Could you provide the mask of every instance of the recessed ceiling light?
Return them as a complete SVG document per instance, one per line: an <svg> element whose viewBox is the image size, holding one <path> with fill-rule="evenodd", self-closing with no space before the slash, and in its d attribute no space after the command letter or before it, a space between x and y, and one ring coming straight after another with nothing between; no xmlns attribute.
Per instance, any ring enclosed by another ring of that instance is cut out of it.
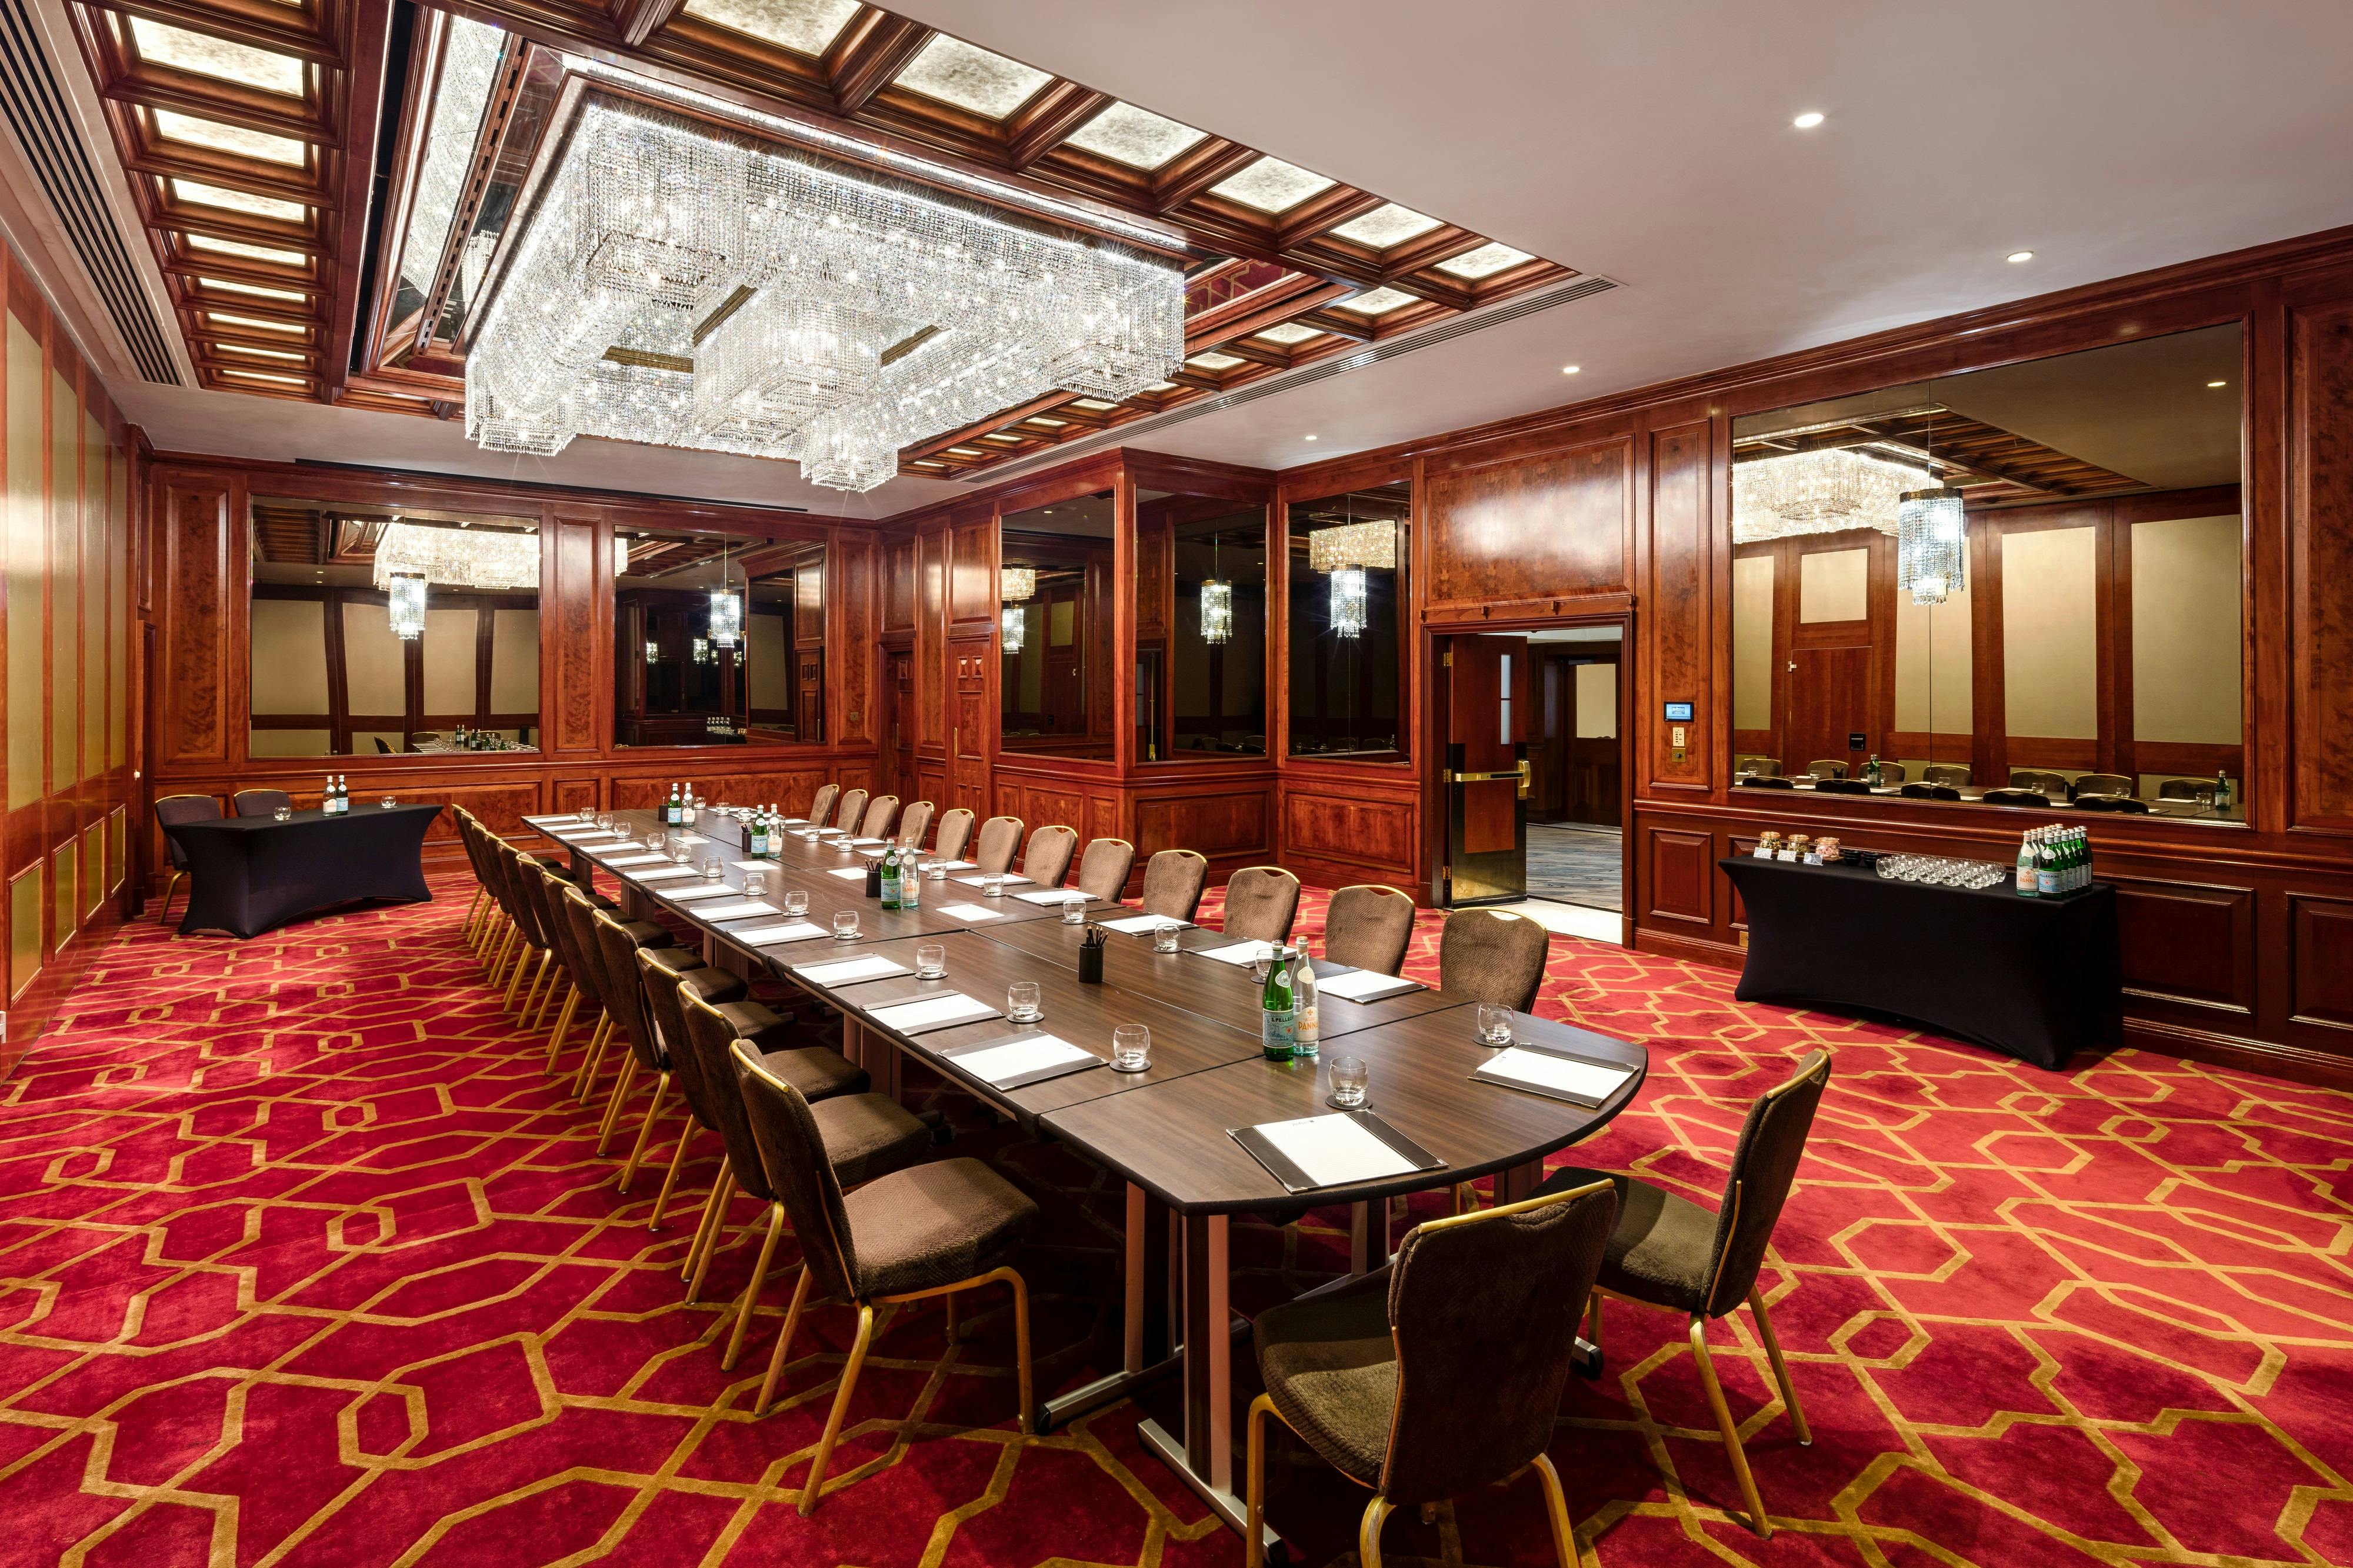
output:
<svg viewBox="0 0 2353 1568"><path fill-rule="evenodd" d="M1310 442L1315 441L1318 438L1316 435L1311 434L1303 436L1303 440Z"/></svg>
<svg viewBox="0 0 2353 1568"><path fill-rule="evenodd" d="M1793 121L1794 127L1803 130L1810 130L1820 126L1824 122L1825 115L1820 111L1805 111L1796 116Z"/></svg>
<svg viewBox="0 0 2353 1568"><path fill-rule="evenodd" d="M2218 379L2208 382L2207 385L2211 388L2221 388L2226 386L2227 381Z"/></svg>
<svg viewBox="0 0 2353 1568"><path fill-rule="evenodd" d="M2009 254L2006 258L2010 264L2021 264L2032 259L2035 253L2031 250L2019 250Z"/></svg>
<svg viewBox="0 0 2353 1568"><path fill-rule="evenodd" d="M1563 367L1562 374L1571 375L1581 373L1581 365L1576 364L1569 364Z"/></svg>

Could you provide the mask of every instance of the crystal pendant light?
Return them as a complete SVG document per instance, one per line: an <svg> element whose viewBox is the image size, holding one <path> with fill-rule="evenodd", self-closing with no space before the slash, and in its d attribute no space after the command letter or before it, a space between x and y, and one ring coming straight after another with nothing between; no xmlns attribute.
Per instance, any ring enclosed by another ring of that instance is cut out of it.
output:
<svg viewBox="0 0 2353 1568"><path fill-rule="evenodd" d="M1914 605L1929 605L1946 604L1950 594L1966 587L1967 533L1963 492L1941 483L1934 487L1904 492L1899 500L1897 537L1899 587L1909 591ZM1933 453L1933 419L1926 447Z"/></svg>
<svg viewBox="0 0 2353 1568"><path fill-rule="evenodd" d="M718 648L732 649L737 646L743 630L743 608L741 600L727 584L726 546L723 541L721 584L712 591L710 597L709 631L712 643Z"/></svg>
<svg viewBox="0 0 2353 1568"><path fill-rule="evenodd" d="M691 661L697 664L706 664L712 661L712 653L710 640L705 637L696 637L691 640Z"/></svg>
<svg viewBox="0 0 2353 1568"><path fill-rule="evenodd" d="M1351 638L1361 636L1367 625L1367 593L1366 570L1358 565L1335 568L1330 576L1330 602L1329 617L1332 629L1337 637Z"/></svg>
<svg viewBox="0 0 2353 1568"><path fill-rule="evenodd" d="M1200 634L1204 644L1222 645L1230 641L1233 626L1232 585L1219 575L1219 541L1213 536L1213 564L1211 576L1200 584Z"/></svg>
<svg viewBox="0 0 2353 1568"><path fill-rule="evenodd" d="M386 587L391 630L397 639L411 642L419 638L425 627L427 578L419 573L402 572L390 574Z"/></svg>
<svg viewBox="0 0 2353 1568"><path fill-rule="evenodd" d="M1876 459L1841 447L1738 462L1734 468L1734 542L1741 543L1868 527L1888 534L1896 532L1896 510L1904 491L1930 480L1925 470Z"/></svg>
<svg viewBox="0 0 2353 1568"><path fill-rule="evenodd" d="M1036 590L1036 569L1029 567L1002 567L1000 571L1000 599L1007 604L1022 604L1033 597Z"/></svg>
<svg viewBox="0 0 2353 1568"><path fill-rule="evenodd" d="M1000 609L1001 649L1005 654L1018 654L1026 645L1026 614L1019 605L1006 605Z"/></svg>
<svg viewBox="0 0 2353 1568"><path fill-rule="evenodd" d="M659 662L660 656L659 645L658 641L648 639L645 644L645 660L649 664Z"/></svg>
<svg viewBox="0 0 2353 1568"><path fill-rule="evenodd" d="M1372 520L1360 524L1353 521L1353 494L1347 500L1347 519L1342 525L1314 531L1308 535L1309 564L1314 571L1330 574L1328 624L1336 637L1353 638L1361 636L1367 625L1368 568L1396 569L1397 524L1391 520Z"/></svg>

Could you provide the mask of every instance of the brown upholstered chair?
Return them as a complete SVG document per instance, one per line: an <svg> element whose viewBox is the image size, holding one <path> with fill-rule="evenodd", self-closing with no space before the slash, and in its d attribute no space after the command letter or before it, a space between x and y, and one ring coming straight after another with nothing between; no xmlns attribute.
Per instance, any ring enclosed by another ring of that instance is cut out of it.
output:
<svg viewBox="0 0 2353 1568"><path fill-rule="evenodd" d="M1834 759L1822 759L1810 762L1806 772L1817 780L1827 779L1845 779L1848 775L1848 765L1844 761Z"/></svg>
<svg viewBox="0 0 2353 1568"><path fill-rule="evenodd" d="M828 784L818 788L807 814L807 820L812 827L828 826L836 801L839 795L839 785Z"/></svg>
<svg viewBox="0 0 2353 1568"><path fill-rule="evenodd" d="M1902 785L1900 794L1905 798L1938 800L1957 803L1961 798L1957 789L1950 785L1929 783L1912 783Z"/></svg>
<svg viewBox="0 0 2353 1568"><path fill-rule="evenodd" d="M1358 1553L1363 1568L1380 1568L1380 1530L1392 1509L1440 1502L1536 1469L1561 1568L1578 1564L1559 1480L1546 1453L1573 1358L1579 1306L1593 1289L1618 1205L1609 1182L1596 1180L1483 1212L1428 1221L1408 1233L1392 1265L1322 1296L1268 1308L1252 1326L1265 1390L1248 1416L1246 1560L1250 1568L1262 1564L1266 1416L1274 1415L1340 1472L1374 1492L1359 1521Z"/></svg>
<svg viewBox="0 0 2353 1568"><path fill-rule="evenodd" d="M182 794L159 797L153 805L158 826L167 827L187 823L221 820L223 814L217 797L202 794ZM188 861L180 847L167 833L164 837L169 875L158 919L160 925L167 921L169 905L178 881L186 874Z"/></svg>
<svg viewBox="0 0 2353 1568"><path fill-rule="evenodd" d="M765 1412L782 1371L813 1279L822 1298L838 1298L857 1307L858 1329L798 1504L805 1517L819 1500L829 1460L868 1352L897 1304L1003 1282L1010 1286L1015 1305L1020 1431L1034 1430L1026 1284L1009 1261L1039 1213L1037 1205L978 1159L956 1158L892 1171L848 1194L813 1109L799 1089L744 1046L733 1050L735 1069L769 1184L779 1194L779 1218L787 1214L804 1256L799 1279L754 1405L754 1415Z"/></svg>
<svg viewBox="0 0 2353 1568"><path fill-rule="evenodd" d="M538 868L538 897L555 951L566 993L548 1037L543 1070L551 1073L583 999L601 1007L601 994L589 972L595 962L578 943L566 894L578 892L593 908L610 910L616 907L609 900L580 887L543 862Z"/></svg>
<svg viewBox="0 0 2353 1568"><path fill-rule="evenodd" d="M932 856L942 860L960 859L971 837L976 815L968 808L954 807L941 815Z"/></svg>
<svg viewBox="0 0 2353 1568"><path fill-rule="evenodd" d="M1814 787L1817 794L1862 795L1867 795L1873 794L1872 786L1863 781L1825 777L1817 780Z"/></svg>
<svg viewBox="0 0 2353 1568"><path fill-rule="evenodd" d="M1965 765L1930 764L1923 769L1923 782L1930 784L1956 787L1971 783L1970 769Z"/></svg>
<svg viewBox="0 0 2353 1568"><path fill-rule="evenodd" d="M1300 889L1298 878L1278 867L1260 866L1241 868L1228 879L1224 905L1223 930L1228 935L1278 943L1287 941L1295 918Z"/></svg>
<svg viewBox="0 0 2353 1568"><path fill-rule="evenodd" d="M2074 809L2123 814L2148 814L2152 809L2147 802L2129 795L2081 795L2072 803Z"/></svg>
<svg viewBox="0 0 2353 1568"><path fill-rule="evenodd" d="M242 818L271 816L280 806L291 809L292 802L290 795L284 791L269 789L248 789L236 792L231 798L234 816Z"/></svg>
<svg viewBox="0 0 2353 1568"><path fill-rule="evenodd" d="M1781 775L1755 774L1740 777L1736 782L1741 787L1791 790L1796 787L1793 780Z"/></svg>
<svg viewBox="0 0 2353 1568"><path fill-rule="evenodd" d="M874 797L867 805L861 820L854 830L861 837L888 838L898 815L900 801L896 795L887 795Z"/></svg>
<svg viewBox="0 0 2353 1568"><path fill-rule="evenodd" d="M561 989L573 984L573 957L560 913L560 890L550 890L550 879L562 880L552 866L536 855L522 857L515 889L545 941L547 957L543 966L543 989L537 982L527 997L520 1021L525 1029L535 1031Z"/></svg>
<svg viewBox="0 0 2353 1568"><path fill-rule="evenodd" d="M776 1202L744 1118L744 1096L736 1082L729 1049L740 1038L780 1077L790 1080L810 1100L822 1102L847 1096L864 1096L871 1088L870 1075L831 1048L797 1047L770 1010L754 1002L709 1003L682 984L678 995L687 1045L696 1055L695 1069L706 1095L706 1107L727 1155L681 1272L688 1280L687 1302L696 1301L712 1259L718 1250L733 1199L739 1190L765 1205ZM741 1342L741 1333L724 1361L731 1368Z"/></svg>
<svg viewBox="0 0 2353 1568"><path fill-rule="evenodd" d="M2053 771L2029 769L2011 769L2008 781L2010 787L2043 793L2046 796L2052 792L2065 793L2069 787L2069 782L2064 774Z"/></svg>
<svg viewBox="0 0 2353 1568"><path fill-rule="evenodd" d="M681 968L670 960L678 950L645 948L636 953L648 1016L667 1054L671 1081L679 1089L688 1115L688 1124L680 1130L662 1184L647 1223L649 1231L660 1228L686 1153L699 1129L713 1129L716 1125L698 1053L691 1045L684 1022L681 994L691 994L715 1007L744 1002L749 994L745 979L715 965ZM619 1191L627 1193L628 1182L626 1172Z"/></svg>
<svg viewBox="0 0 2353 1568"><path fill-rule="evenodd" d="M2087 795L2124 797L2133 797L2136 793L2136 780L2126 775L2088 772L2073 780L2073 791L2078 799Z"/></svg>
<svg viewBox="0 0 2353 1568"><path fill-rule="evenodd" d="M1441 989L1481 1002L1500 1004L1525 1013L1532 1007L1543 979L1548 953L1549 931L1532 919L1498 910L1475 909L1452 911L1446 919L1440 935L1440 971Z"/></svg>
<svg viewBox="0 0 2353 1568"><path fill-rule="evenodd" d="M1723 1199L1715 1213L1636 1178L1575 1167L1559 1168L1535 1189L1540 1195L1607 1179L1618 1192L1617 1217L1592 1300L1587 1338L1601 1345L1600 1296L1607 1294L1688 1314L1688 1337L1755 1532L1769 1538L1770 1527L1706 1345L1705 1324L1746 1302L1799 1442L1810 1445L1810 1435L1756 1281L1794 1177L1819 1104L1831 1076L1831 1056L1817 1048L1800 1063L1792 1077L1751 1105L1736 1146Z"/></svg>
<svg viewBox="0 0 2353 1568"><path fill-rule="evenodd" d="M972 858L981 871L1001 873L1009 870L1015 852L1020 847L1024 825L1020 818L1008 816L991 817L981 826Z"/></svg>
<svg viewBox="0 0 2353 1568"><path fill-rule="evenodd" d="M1394 975L1399 973L1413 933L1416 911L1413 898L1394 888L1382 885L1356 885L1339 889L1331 896L1325 918L1324 956L1329 962Z"/></svg>
<svg viewBox="0 0 2353 1568"><path fill-rule="evenodd" d="M553 960L553 941L540 918L539 906L529 894L541 862L501 840L496 847L501 863L501 879L509 914L521 939L501 1003L503 1008L515 1009L518 1021L527 1017L539 989L547 982ZM522 1005L517 1010L517 994L528 970L532 973L531 989L523 992Z"/></svg>
<svg viewBox="0 0 2353 1568"><path fill-rule="evenodd" d="M568 886L564 889L565 913L571 924L575 947L582 959L582 975L599 1012L594 1030L570 1085L575 1100L585 1100L618 1025L618 1011L605 968L596 924L597 916L607 911L577 887ZM626 921L626 929L639 946L670 944L674 939L667 929L652 921Z"/></svg>
<svg viewBox="0 0 2353 1568"><path fill-rule="evenodd" d="M1148 860L1139 903L1145 911L1169 919L1192 921L1205 889L1208 866L1205 856L1185 848L1158 851Z"/></svg>
<svg viewBox="0 0 2353 1568"><path fill-rule="evenodd" d="M1118 902L1122 899L1132 869L1134 852L1134 846L1123 838L1106 837L1091 840L1080 860L1076 887L1092 898L1109 902Z"/></svg>
<svg viewBox="0 0 2353 1568"><path fill-rule="evenodd" d="M831 826L845 830L855 831L861 818L869 797L869 792L862 788L852 788L842 795L836 817Z"/></svg>
<svg viewBox="0 0 2353 1568"><path fill-rule="evenodd" d="M1998 788L1987 791L1981 798L1982 804L1998 805L2024 806L2038 809L2049 809L2052 803L2048 795L2037 789L2019 788Z"/></svg>
<svg viewBox="0 0 2353 1568"><path fill-rule="evenodd" d="M1078 835L1074 829L1063 825L1048 825L1030 834L1020 871L1040 889L1058 889L1066 875L1078 844Z"/></svg>
<svg viewBox="0 0 2353 1568"><path fill-rule="evenodd" d="M929 801L918 801L908 805L901 816L896 837L902 847L920 849L931 828L934 814L934 805Z"/></svg>
<svg viewBox="0 0 2353 1568"><path fill-rule="evenodd" d="M603 1156L641 1068L654 1078L655 1093L648 1116L648 1129L670 1092L670 1067L665 1048L654 1035L644 1004L643 984L635 954L639 947L670 948L679 955L671 962L681 971L702 966L700 958L675 948L664 928L653 927L658 936L639 929L654 922L623 921L617 913L598 910L592 916L596 957L607 1008L625 1049L598 1126L596 1153Z"/></svg>

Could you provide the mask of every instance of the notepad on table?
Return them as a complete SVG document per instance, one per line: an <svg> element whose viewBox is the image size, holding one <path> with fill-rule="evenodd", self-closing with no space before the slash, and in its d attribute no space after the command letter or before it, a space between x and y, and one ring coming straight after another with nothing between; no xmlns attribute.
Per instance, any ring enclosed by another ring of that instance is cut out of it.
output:
<svg viewBox="0 0 2353 1568"><path fill-rule="evenodd" d="M1353 970L1347 973L1319 979L1319 994L1361 1003L1366 1003L1423 988L1419 982L1386 974L1375 970Z"/></svg>
<svg viewBox="0 0 2353 1568"><path fill-rule="evenodd" d="M1089 896L1075 889L1060 889L1028 891L1015 894L1016 898L1029 903L1045 907L1060 907L1071 901L1089 902Z"/></svg>
<svg viewBox="0 0 2353 1568"><path fill-rule="evenodd" d="M674 901L687 901L720 897L741 897L741 889L723 884L711 884L705 886L676 889L665 892L664 896Z"/></svg>
<svg viewBox="0 0 2353 1568"><path fill-rule="evenodd" d="M1368 1112L1324 1114L1230 1130L1229 1133L1292 1192L1380 1180L1443 1165Z"/></svg>
<svg viewBox="0 0 2353 1568"><path fill-rule="evenodd" d="M886 847L890 840L879 837L862 837L850 838L848 842L856 847Z"/></svg>
<svg viewBox="0 0 2353 1568"><path fill-rule="evenodd" d="M1190 929L1194 922L1155 915L1145 914L1103 921L1093 922L1104 929L1126 934L1150 934L1165 924L1173 924L1176 926Z"/></svg>
<svg viewBox="0 0 2353 1568"><path fill-rule="evenodd" d="M934 864L944 867L947 870L976 869L976 863L960 859L931 862Z"/></svg>
<svg viewBox="0 0 2353 1568"><path fill-rule="evenodd" d="M1245 941L1209 949L1193 950L1196 955L1240 966L1254 963L1262 958L1271 958L1276 949L1271 944L1262 941Z"/></svg>
<svg viewBox="0 0 2353 1568"><path fill-rule="evenodd" d="M916 1034L1001 1016L998 1009L958 992L871 1009L869 1015L876 1024L902 1034Z"/></svg>
<svg viewBox="0 0 2353 1568"><path fill-rule="evenodd" d="M866 868L862 867L831 868L828 873L837 877L848 879L863 880L867 875Z"/></svg>
<svg viewBox="0 0 2353 1568"><path fill-rule="evenodd" d="M742 860L731 863L733 868L744 871L766 871L774 868L776 863L770 860L755 859L754 860Z"/></svg>
<svg viewBox="0 0 2353 1568"><path fill-rule="evenodd" d="M987 878L983 876L958 876L950 879L970 886L981 887L986 885ZM1018 874L1001 873L1001 879L1006 886L1029 883L1032 879Z"/></svg>
<svg viewBox="0 0 2353 1568"><path fill-rule="evenodd" d="M700 917L707 921L721 921L774 915L780 912L775 906L760 901L746 900L741 902L713 906L699 911Z"/></svg>
<svg viewBox="0 0 2353 1568"><path fill-rule="evenodd" d="M729 941L754 947L764 947L820 938L830 934L822 927L806 921L781 924L742 929L726 933Z"/></svg>
<svg viewBox="0 0 2353 1568"><path fill-rule="evenodd" d="M676 878L693 877L699 874L693 867L671 865L665 867L658 867L629 870L626 874L629 880L643 882Z"/></svg>
<svg viewBox="0 0 2353 1568"><path fill-rule="evenodd" d="M796 973L802 980L830 988L912 973L907 967L892 960L877 956L868 956L849 960L821 963L797 967Z"/></svg>
<svg viewBox="0 0 2353 1568"><path fill-rule="evenodd" d="M970 903L957 903L940 907L939 913L956 919L976 921L995 920L1003 918L1001 911L990 910L983 906Z"/></svg>
<svg viewBox="0 0 2353 1568"><path fill-rule="evenodd" d="M1089 1067L1108 1064L1103 1057L1054 1036L1041 1034L980 1045L943 1054L961 1070L995 1087L1011 1088Z"/></svg>
<svg viewBox="0 0 2353 1568"><path fill-rule="evenodd" d="M1476 1079L1521 1089L1588 1107L1599 1107L1632 1076L1632 1069L1588 1061L1515 1043L1494 1055L1472 1075Z"/></svg>
<svg viewBox="0 0 2353 1568"><path fill-rule="evenodd" d="M617 858L603 863L609 868L619 868L657 864L664 861L665 858L655 853L636 856Z"/></svg>

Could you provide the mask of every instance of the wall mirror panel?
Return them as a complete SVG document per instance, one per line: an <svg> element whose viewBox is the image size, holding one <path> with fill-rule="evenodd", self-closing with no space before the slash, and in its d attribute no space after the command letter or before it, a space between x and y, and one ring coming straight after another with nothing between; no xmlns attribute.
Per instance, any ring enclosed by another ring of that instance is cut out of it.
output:
<svg viewBox="0 0 2353 1568"><path fill-rule="evenodd" d="M1287 535L1288 683L1288 750L1292 756L1380 762L1404 760L1408 688L1410 481L1398 481L1289 505Z"/></svg>
<svg viewBox="0 0 2353 1568"><path fill-rule="evenodd" d="M822 739L825 550L820 542L757 540L711 532L624 531L615 534L615 742L620 746L712 745Z"/></svg>
<svg viewBox="0 0 2353 1568"><path fill-rule="evenodd" d="M1113 583L1113 504L1109 491L1003 515L999 522L1000 753L1007 754L1110 759L1113 753L1111 638Z"/></svg>
<svg viewBox="0 0 2353 1568"><path fill-rule="evenodd" d="M2220 825L2243 821L2242 344L2235 322L1745 416L1735 422L1733 559L1735 779L1738 786L2178 817Z"/></svg>
<svg viewBox="0 0 2353 1568"><path fill-rule="evenodd" d="M250 756L311 756L537 749L540 720L539 535L535 518L343 507L310 500L258 497L250 502Z"/></svg>
<svg viewBox="0 0 2353 1568"><path fill-rule="evenodd" d="M1137 761L1220 761L1267 755L1267 662L1269 510L1265 505L1141 489L1137 507Z"/></svg>

